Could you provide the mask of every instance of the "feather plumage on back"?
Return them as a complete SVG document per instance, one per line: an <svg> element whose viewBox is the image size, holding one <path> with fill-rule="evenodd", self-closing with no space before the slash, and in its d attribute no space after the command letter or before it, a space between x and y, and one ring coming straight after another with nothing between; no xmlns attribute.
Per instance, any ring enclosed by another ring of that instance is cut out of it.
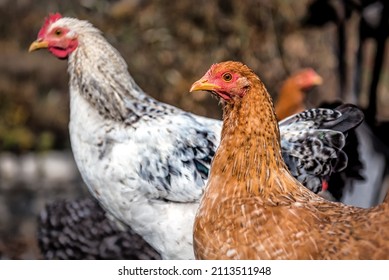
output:
<svg viewBox="0 0 389 280"><path fill-rule="evenodd" d="M195 219L194 230L194 247L196 257L200 259L380 259L389 258L389 207L386 203L368 210L325 200L304 188L290 173L283 159L280 144L280 134L271 98L262 82L251 69L239 62L224 62L212 66L202 79L193 84L191 90L205 90L214 93L224 102L223 124L221 141L212 163L209 179ZM332 119L332 114L337 115L336 111L329 111L321 116ZM350 110L345 110L342 116L346 116Z"/></svg>
<svg viewBox="0 0 389 280"><path fill-rule="evenodd" d="M193 239L192 234L194 216L207 179L209 166L220 139L221 122L191 114L169 105L159 102L145 94L136 84L128 72L126 63L117 51L104 38L98 30L86 21L63 17L57 14L48 18L38 35L38 39L30 45L30 51L46 48L55 56L62 59L68 59L68 70L70 77L70 139L75 160L82 176L92 195L96 198L106 211L138 233L166 259L189 259L194 257L192 246ZM289 161L297 170L299 175L312 173L303 177L316 182L315 187L320 188L321 183L318 179L338 170L332 164L340 153L340 146L329 145L333 152L325 157L327 161L319 164L329 164L328 174L312 172L305 170L312 158L293 149L293 143L303 144L306 140L304 126L297 126L296 129L302 129L301 134L285 140L284 153L290 156ZM302 159L304 164L298 164ZM305 183L311 186L307 179Z"/></svg>

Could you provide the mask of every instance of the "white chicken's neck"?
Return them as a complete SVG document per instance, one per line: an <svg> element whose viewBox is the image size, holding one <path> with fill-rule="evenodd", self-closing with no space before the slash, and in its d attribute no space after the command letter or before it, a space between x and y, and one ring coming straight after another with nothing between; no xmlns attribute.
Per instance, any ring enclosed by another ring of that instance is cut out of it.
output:
<svg viewBox="0 0 389 280"><path fill-rule="evenodd" d="M142 116L161 113L165 109L152 98L145 94L132 78L128 72L126 63L117 50L110 45L99 33L88 33L79 37L79 47L69 56L68 71L70 75L70 85L74 91L76 91L94 107L102 117L127 124L131 124L138 121Z"/></svg>

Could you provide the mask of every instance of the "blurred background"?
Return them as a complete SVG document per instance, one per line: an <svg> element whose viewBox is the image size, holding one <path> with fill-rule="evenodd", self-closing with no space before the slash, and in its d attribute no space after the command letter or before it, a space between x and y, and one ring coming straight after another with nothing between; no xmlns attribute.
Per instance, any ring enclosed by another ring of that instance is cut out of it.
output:
<svg viewBox="0 0 389 280"><path fill-rule="evenodd" d="M59 60L45 51L28 53L28 47L35 37L49 12L59 12L63 15L88 20L101 30L110 43L114 45L124 57L135 80L147 93L160 100L194 113L214 118L221 118L221 110L215 99L201 93L187 94L191 83L201 77L212 63L227 60L238 60L247 64L260 76L275 100L282 81L292 73L304 67L312 67L323 77L324 83L308 94L307 107L316 106L322 102L340 100L357 104L366 111L366 128L380 141L378 147L389 145L385 130L389 117L389 64L387 39L389 13L386 1L340 0L325 1L321 0L247 0L243 1L221 0L176 1L150 0L98 0L64 1L0 0L0 259L41 259L36 240L36 219L45 204L60 198L71 199L88 195L74 164L70 148L67 125L69 108L67 62ZM387 170L387 150L376 150L383 162L383 170ZM384 185L382 174L377 174L379 188ZM383 197L381 192L378 198L364 206L370 206Z"/></svg>

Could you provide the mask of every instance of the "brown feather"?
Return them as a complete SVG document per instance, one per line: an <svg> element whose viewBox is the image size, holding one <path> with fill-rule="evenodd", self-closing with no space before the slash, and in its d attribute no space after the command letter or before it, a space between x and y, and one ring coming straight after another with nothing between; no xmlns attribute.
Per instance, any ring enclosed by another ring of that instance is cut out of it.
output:
<svg viewBox="0 0 389 280"><path fill-rule="evenodd" d="M369 210L327 201L309 191L290 175L281 156L279 131L271 98L262 82L247 66L236 62L225 62L212 67L214 72L227 70L247 78L250 84L244 97L234 96L225 102L221 143L213 160L209 180L197 213L194 226L194 247L196 258L202 259L389 259L389 225L388 204L382 204Z"/></svg>

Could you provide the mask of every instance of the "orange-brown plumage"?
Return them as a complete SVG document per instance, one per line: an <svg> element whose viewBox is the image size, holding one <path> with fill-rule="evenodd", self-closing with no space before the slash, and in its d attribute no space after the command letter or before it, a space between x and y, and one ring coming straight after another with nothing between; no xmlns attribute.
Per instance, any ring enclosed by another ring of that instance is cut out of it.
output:
<svg viewBox="0 0 389 280"><path fill-rule="evenodd" d="M247 66L237 62L224 62L212 66L202 79L193 84L191 90L208 90L219 96L224 102L223 130L220 145L213 160L208 183L197 213L194 226L194 247L196 258L201 259L382 259L389 258L389 210L386 204L369 209L364 209L327 201L309 191L290 175L281 156L279 130L271 98L262 82Z"/></svg>
<svg viewBox="0 0 389 280"><path fill-rule="evenodd" d="M281 87L275 103L275 110L278 120L282 120L294 114L304 111L306 109L305 102L306 92L315 86L322 84L322 77L311 68L305 68L295 73L284 81Z"/></svg>

